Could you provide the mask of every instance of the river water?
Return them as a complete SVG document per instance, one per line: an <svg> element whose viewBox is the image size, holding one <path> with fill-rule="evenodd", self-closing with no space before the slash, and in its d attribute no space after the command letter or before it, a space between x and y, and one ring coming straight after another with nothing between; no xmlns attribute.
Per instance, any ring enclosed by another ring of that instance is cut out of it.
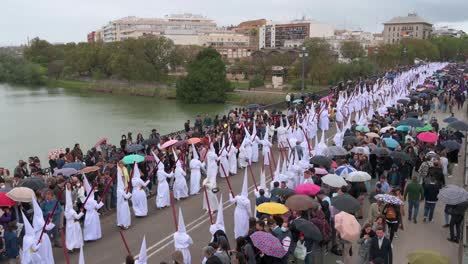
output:
<svg viewBox="0 0 468 264"><path fill-rule="evenodd" d="M0 84L0 167L5 167L11 170L16 166L19 159L26 159L30 156L39 156L44 167L48 167L47 152L56 148L73 147L74 143L80 143L84 153L101 138L106 136L112 144L118 145L121 135L131 131L135 140L138 132L141 132L146 140L153 127L163 134L183 129L184 122L189 118L193 124L194 119L198 114L215 113L225 113L234 106L230 105L215 104L193 105L187 105L174 100L168 100L151 97L129 96L122 96L81 92L74 90L59 88L33 88Z"/></svg>

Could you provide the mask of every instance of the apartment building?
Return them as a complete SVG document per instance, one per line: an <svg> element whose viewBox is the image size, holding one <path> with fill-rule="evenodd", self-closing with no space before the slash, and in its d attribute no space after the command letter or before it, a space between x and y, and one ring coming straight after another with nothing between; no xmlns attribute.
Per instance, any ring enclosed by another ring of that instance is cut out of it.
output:
<svg viewBox="0 0 468 264"><path fill-rule="evenodd" d="M410 13L405 17L396 17L387 22L384 23L384 29L383 33L384 43L389 44L400 43L401 40L406 38L427 39L431 36L433 30L432 28L432 24L428 22L419 16L415 13Z"/></svg>

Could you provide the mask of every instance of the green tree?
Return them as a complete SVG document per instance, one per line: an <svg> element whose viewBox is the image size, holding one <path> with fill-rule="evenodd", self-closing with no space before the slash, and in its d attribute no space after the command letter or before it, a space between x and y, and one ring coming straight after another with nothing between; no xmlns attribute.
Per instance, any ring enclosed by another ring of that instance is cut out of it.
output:
<svg viewBox="0 0 468 264"><path fill-rule="evenodd" d="M347 58L351 60L355 60L355 59L364 57L365 53L364 49L358 41L350 40L352 41L347 41L343 42L340 48L340 51L343 57Z"/></svg>
<svg viewBox="0 0 468 264"><path fill-rule="evenodd" d="M337 63L337 57L329 44L326 40L319 38L311 38L304 42L304 45L306 48L308 54L306 66L306 72L307 72L312 84L313 84L315 80L318 84L323 84L327 81L329 76L333 69L333 65Z"/></svg>
<svg viewBox="0 0 468 264"><path fill-rule="evenodd" d="M22 58L18 57L8 54L0 54L0 82L5 82L18 84L33 85L39 85L44 83L44 76L45 72L39 65L32 63Z"/></svg>
<svg viewBox="0 0 468 264"><path fill-rule="evenodd" d="M219 53L215 50L211 48L206 48L199 52L194 61L188 65L188 75L177 82L177 98L186 103L223 103L226 99L226 92L229 88L230 84L226 77L226 67Z"/></svg>

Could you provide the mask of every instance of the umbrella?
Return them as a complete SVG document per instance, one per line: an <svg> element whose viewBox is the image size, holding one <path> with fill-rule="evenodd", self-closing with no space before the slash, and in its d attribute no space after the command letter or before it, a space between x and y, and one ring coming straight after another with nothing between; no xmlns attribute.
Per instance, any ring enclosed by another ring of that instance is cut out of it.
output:
<svg viewBox="0 0 468 264"><path fill-rule="evenodd" d="M97 143L93 146L96 147L97 147L101 145L107 141L109 139L106 137L101 138L98 142L95 142Z"/></svg>
<svg viewBox="0 0 468 264"><path fill-rule="evenodd" d="M81 173L79 174L84 174L97 171L101 169L100 168L99 166L90 166L86 167L79 171Z"/></svg>
<svg viewBox="0 0 468 264"><path fill-rule="evenodd" d="M76 170L80 170L86 166L81 162L73 162L71 163L66 163L62 168L62 169L67 168L72 168Z"/></svg>
<svg viewBox="0 0 468 264"><path fill-rule="evenodd" d="M285 204L289 209L294 210L304 211L314 207L316 205L317 205L315 201L310 197L306 195L302 194L296 194L291 196L286 200Z"/></svg>
<svg viewBox="0 0 468 264"><path fill-rule="evenodd" d="M295 104L302 103L303 101L301 99L297 99L292 102Z"/></svg>
<svg viewBox="0 0 468 264"><path fill-rule="evenodd" d="M355 241L359 238L361 227L359 223L354 216L345 212L341 212L335 215L335 228L338 232L339 233L341 238L347 241L351 242Z"/></svg>
<svg viewBox="0 0 468 264"><path fill-rule="evenodd" d="M464 123L466 122L460 121L455 121L450 123L449 122L448 127L456 130L464 131L468 131L468 124Z"/></svg>
<svg viewBox="0 0 468 264"><path fill-rule="evenodd" d="M284 205L279 203L271 202L265 202L256 207L258 212L267 214L272 215L281 215L286 213L289 211L287 207Z"/></svg>
<svg viewBox="0 0 468 264"><path fill-rule="evenodd" d="M448 257L440 255L440 253L432 251L424 250L418 250L407 255L408 261L409 264L449 264L450 262Z"/></svg>
<svg viewBox="0 0 468 264"><path fill-rule="evenodd" d="M389 107L391 106L387 107L387 110L391 112L395 112L398 110L394 107Z"/></svg>
<svg viewBox="0 0 468 264"><path fill-rule="evenodd" d="M424 125L426 126L416 128L416 132L425 132L432 131L433 127L430 125Z"/></svg>
<svg viewBox="0 0 468 264"><path fill-rule="evenodd" d="M6 194L8 197L15 201L20 202L31 202L32 200L32 196L35 196L35 194L33 190L29 188L25 187L16 187L14 188Z"/></svg>
<svg viewBox="0 0 468 264"><path fill-rule="evenodd" d="M378 147L371 151L371 154L374 154L379 157L387 155L391 154L390 153L390 151L386 148Z"/></svg>
<svg viewBox="0 0 468 264"><path fill-rule="evenodd" d="M172 146L174 147L181 147L186 145L187 144L187 140L181 140L179 141Z"/></svg>
<svg viewBox="0 0 468 264"><path fill-rule="evenodd" d="M36 177L32 176L34 177L29 177L24 179L19 182L18 186L21 187L26 187L31 189L35 191L38 191L36 190L47 188L47 186L43 179L41 178Z"/></svg>
<svg viewBox="0 0 468 264"><path fill-rule="evenodd" d="M444 119L443 118L443 122L447 123L451 123L457 121L458 121L458 119L454 117L449 117Z"/></svg>
<svg viewBox="0 0 468 264"><path fill-rule="evenodd" d="M348 151L342 147L338 146L330 146L325 150L326 156L330 157L339 156L344 156L348 154Z"/></svg>
<svg viewBox="0 0 468 264"><path fill-rule="evenodd" d="M304 219L300 218L295 220L294 220L292 224L292 229L295 230L299 231L304 233L304 238L307 240L318 241L322 241L323 237L321 233L319 228L313 223Z"/></svg>
<svg viewBox="0 0 468 264"><path fill-rule="evenodd" d="M363 182L371 180L371 176L366 172L362 171L356 171L349 173L345 178L347 181L352 182Z"/></svg>
<svg viewBox="0 0 468 264"><path fill-rule="evenodd" d="M405 115L408 117L412 117L415 118L419 116L420 115L416 112L409 112Z"/></svg>
<svg viewBox="0 0 468 264"><path fill-rule="evenodd" d="M159 139L157 138L152 138L145 140L142 142L140 143L143 145L149 146L156 145L159 143Z"/></svg>
<svg viewBox="0 0 468 264"><path fill-rule="evenodd" d="M398 140L397 142L395 139L391 138L383 138L383 140L388 148L390 148L394 149L399 146Z"/></svg>
<svg viewBox="0 0 468 264"><path fill-rule="evenodd" d="M343 177L348 174L357 170L353 167L349 165L342 165L335 169L335 174L340 176Z"/></svg>
<svg viewBox="0 0 468 264"><path fill-rule="evenodd" d="M4 192L0 192L0 207L9 207L13 206L16 202L6 195L7 193Z"/></svg>
<svg viewBox="0 0 468 264"><path fill-rule="evenodd" d="M125 164L133 164L134 162L139 163L144 161L145 159L142 155L134 154L130 155L128 155L123 158L122 160L124 163Z"/></svg>
<svg viewBox="0 0 468 264"><path fill-rule="evenodd" d="M391 126L387 126L385 127L380 129L380 133L385 133L389 130L391 129L395 129L395 127Z"/></svg>
<svg viewBox="0 0 468 264"><path fill-rule="evenodd" d="M444 142L443 141L442 146L445 148L449 150L456 150L461 148L461 144L460 144L457 142L453 140L449 140Z"/></svg>
<svg viewBox="0 0 468 264"><path fill-rule="evenodd" d="M77 170L73 168L64 168L62 169L55 169L53 175L56 176L59 174L63 174L61 175L68 177L77 173L78 173L78 170Z"/></svg>
<svg viewBox="0 0 468 264"><path fill-rule="evenodd" d="M370 138L380 138L380 137L377 133L371 132L367 133L365 135Z"/></svg>
<svg viewBox="0 0 468 264"><path fill-rule="evenodd" d="M277 190L277 196L281 196L288 197L295 194L295 191L289 188L281 188Z"/></svg>
<svg viewBox="0 0 468 264"><path fill-rule="evenodd" d="M329 168L331 164L332 160L329 158L325 156L319 155L315 155L317 156L313 156L310 160L310 163L315 165L327 167Z"/></svg>
<svg viewBox="0 0 468 264"><path fill-rule="evenodd" d="M455 185L447 185L447 186L440 190L439 194L438 195L438 199L444 203L451 205L455 205L459 204L468 200L468 193L465 189Z"/></svg>
<svg viewBox="0 0 468 264"><path fill-rule="evenodd" d="M353 153L366 155L370 154L367 148L361 147L353 147L355 148L351 149L352 154Z"/></svg>
<svg viewBox="0 0 468 264"><path fill-rule="evenodd" d="M169 147L173 145L179 141L175 140L168 140L170 141L166 141L161 147L161 149L164 149Z"/></svg>
<svg viewBox="0 0 468 264"><path fill-rule="evenodd" d="M246 107L249 109L253 110L254 109L258 109L259 105L257 104L250 104Z"/></svg>
<svg viewBox="0 0 468 264"><path fill-rule="evenodd" d="M311 195L316 195L320 190L320 186L315 184L305 183L307 184L302 184L298 186L295 188L295 192L298 194Z"/></svg>
<svg viewBox="0 0 468 264"><path fill-rule="evenodd" d="M421 120L414 118L408 118L403 120L402 120L397 124L400 125L405 125L413 127L420 127L424 126L424 124Z"/></svg>
<svg viewBox="0 0 468 264"><path fill-rule="evenodd" d="M358 125L360 126L356 126L355 130L360 132L364 132L365 133L370 132L370 129L366 126Z"/></svg>
<svg viewBox="0 0 468 264"><path fill-rule="evenodd" d="M278 238L267 232L261 231L257 231L250 235L250 238L254 246L260 250L263 254L277 258L282 258L287 252Z"/></svg>
<svg viewBox="0 0 468 264"><path fill-rule="evenodd" d="M328 171L326 169L320 168L314 168L315 172L315 174L320 175L324 175L328 174Z"/></svg>
<svg viewBox="0 0 468 264"><path fill-rule="evenodd" d="M411 130L411 127L410 126L402 125L400 127L399 125L396 129L397 131L401 131L405 132Z"/></svg>
<svg viewBox="0 0 468 264"><path fill-rule="evenodd" d="M147 156L144 156L145 161L150 162L155 161L155 160L154 156L150 155L145 155Z"/></svg>
<svg viewBox="0 0 468 264"><path fill-rule="evenodd" d="M407 161L411 161L411 158L407 153L399 151L392 151L390 155L393 159L397 159Z"/></svg>
<svg viewBox="0 0 468 264"><path fill-rule="evenodd" d="M343 139L343 144L346 145L353 145L359 143L359 140L354 136L345 136Z"/></svg>
<svg viewBox="0 0 468 264"><path fill-rule="evenodd" d="M331 203L335 208L341 211L345 211L345 212L353 214L354 213L358 210L360 209L360 205L359 201L355 198L348 194L343 194L332 198Z"/></svg>
<svg viewBox="0 0 468 264"><path fill-rule="evenodd" d="M432 143L437 142L438 138L438 135L434 133L430 132L424 132L419 134L418 133L417 137L419 140L427 143Z"/></svg>
<svg viewBox="0 0 468 264"><path fill-rule="evenodd" d="M7 187L2 187L4 188L0 188L0 192L8 192L12 190L11 188Z"/></svg>
<svg viewBox="0 0 468 264"><path fill-rule="evenodd" d="M339 188L347 185L346 181L341 177L335 174L327 174L321 178L322 182L332 187Z"/></svg>
<svg viewBox="0 0 468 264"><path fill-rule="evenodd" d="M406 99L400 99L396 101L399 103L405 105L407 105L410 101Z"/></svg>
<svg viewBox="0 0 468 264"><path fill-rule="evenodd" d="M399 205L403 205L405 203L397 197L389 194L379 194L374 197L377 200L382 201L387 204Z"/></svg>
<svg viewBox="0 0 468 264"><path fill-rule="evenodd" d="M144 149L144 146L140 144L131 144L126 147L126 151L130 153L134 153L143 149Z"/></svg>
<svg viewBox="0 0 468 264"><path fill-rule="evenodd" d="M200 138L194 137L193 138L189 138L187 141L188 144L196 144L200 142L201 141Z"/></svg>

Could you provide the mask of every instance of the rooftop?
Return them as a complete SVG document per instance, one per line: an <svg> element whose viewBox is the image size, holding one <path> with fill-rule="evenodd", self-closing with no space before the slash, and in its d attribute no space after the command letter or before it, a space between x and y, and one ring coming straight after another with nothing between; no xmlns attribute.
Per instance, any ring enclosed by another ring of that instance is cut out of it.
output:
<svg viewBox="0 0 468 264"><path fill-rule="evenodd" d="M409 13L408 16L404 17L400 17L400 16L392 18L392 19L382 24L385 24L383 25L392 24L406 24L421 23L425 24L432 25L432 24L426 21L426 20L419 16L415 13Z"/></svg>

